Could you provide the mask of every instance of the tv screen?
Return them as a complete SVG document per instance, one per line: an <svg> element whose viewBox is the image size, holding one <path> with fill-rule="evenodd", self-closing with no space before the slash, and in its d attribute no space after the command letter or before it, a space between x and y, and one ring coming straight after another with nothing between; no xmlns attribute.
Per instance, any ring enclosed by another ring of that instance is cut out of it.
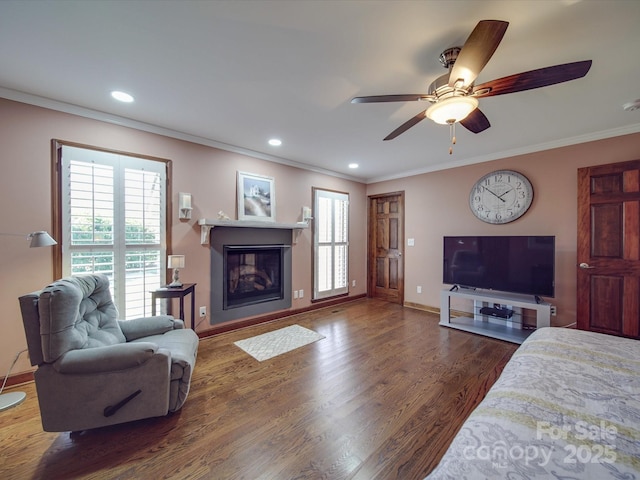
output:
<svg viewBox="0 0 640 480"><path fill-rule="evenodd" d="M539 296L554 297L555 236L446 236L444 240L443 283L462 287L484 289Z"/></svg>

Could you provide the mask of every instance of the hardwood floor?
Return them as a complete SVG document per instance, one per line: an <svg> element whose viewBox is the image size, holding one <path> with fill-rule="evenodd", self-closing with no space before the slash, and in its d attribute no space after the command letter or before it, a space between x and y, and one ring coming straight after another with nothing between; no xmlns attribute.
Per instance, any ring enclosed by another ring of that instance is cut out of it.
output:
<svg viewBox="0 0 640 480"><path fill-rule="evenodd" d="M26 402L0 414L0 479L279 479L348 479L352 480L421 479L434 468L462 422L482 398L515 350L516 345L438 326L438 318L432 314L373 299L360 300L202 339L189 397L182 410L170 416L77 433L43 433L33 383L14 388L28 393ZM234 341L297 323L321 333L327 338L275 358L259 363L234 345Z"/></svg>

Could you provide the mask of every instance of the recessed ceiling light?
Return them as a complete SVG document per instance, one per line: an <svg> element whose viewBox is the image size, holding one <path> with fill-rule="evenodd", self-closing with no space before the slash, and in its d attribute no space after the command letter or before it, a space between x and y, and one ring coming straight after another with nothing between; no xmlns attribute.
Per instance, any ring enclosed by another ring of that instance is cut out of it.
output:
<svg viewBox="0 0 640 480"><path fill-rule="evenodd" d="M280 139L272 138L274 139L271 139L267 142L272 146L279 146L283 143L282 142Z"/></svg>
<svg viewBox="0 0 640 480"><path fill-rule="evenodd" d="M124 92L120 91L111 91L111 96L115 99L122 102L129 103L133 102L134 100L133 96Z"/></svg>
<svg viewBox="0 0 640 480"><path fill-rule="evenodd" d="M351 163L347 166L351 169L357 169L359 166L359 164L355 163Z"/></svg>

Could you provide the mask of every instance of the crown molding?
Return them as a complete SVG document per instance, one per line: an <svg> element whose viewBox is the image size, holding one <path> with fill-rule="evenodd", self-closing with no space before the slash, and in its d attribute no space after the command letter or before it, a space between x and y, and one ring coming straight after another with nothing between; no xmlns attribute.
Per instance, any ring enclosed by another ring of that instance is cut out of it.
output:
<svg viewBox="0 0 640 480"><path fill-rule="evenodd" d="M309 165L280 157L259 152L207 138L193 135L178 131L92 109L10 89L0 87L0 98L6 99L78 116L164 136L239 154L304 170L344 179L360 183L365 183L364 179Z"/></svg>

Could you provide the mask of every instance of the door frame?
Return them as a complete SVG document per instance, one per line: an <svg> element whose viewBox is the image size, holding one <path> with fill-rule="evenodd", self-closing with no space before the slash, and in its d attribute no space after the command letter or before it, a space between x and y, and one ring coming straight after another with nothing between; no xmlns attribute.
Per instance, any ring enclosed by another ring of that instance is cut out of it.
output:
<svg viewBox="0 0 640 480"><path fill-rule="evenodd" d="M399 196L401 200L400 203L400 210L399 214L402 224L402 241L400 247L400 259L402 274L399 279L398 292L399 290L399 304L404 306L404 288L405 284L404 279L405 264L404 260L405 256L404 246L405 232L405 191L396 191L370 195L367 196L367 234L367 297L371 298L375 297L375 290L376 286L375 277L376 268L372 261L373 253L376 237L376 231L375 213L372 208L372 200L386 197Z"/></svg>

